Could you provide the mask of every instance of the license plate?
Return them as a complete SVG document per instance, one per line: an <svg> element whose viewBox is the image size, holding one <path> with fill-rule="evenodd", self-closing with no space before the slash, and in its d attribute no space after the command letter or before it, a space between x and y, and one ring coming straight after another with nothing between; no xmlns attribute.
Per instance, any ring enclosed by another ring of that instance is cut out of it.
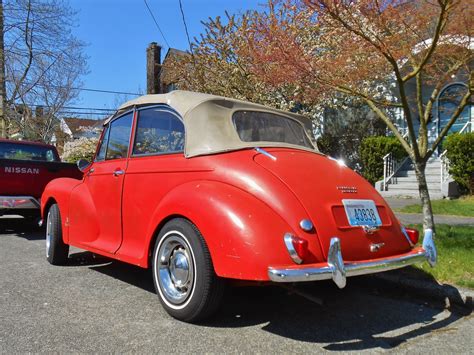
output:
<svg viewBox="0 0 474 355"><path fill-rule="evenodd" d="M343 199L342 200L349 223L352 226L361 226L365 225L370 226L380 226L382 223L380 218L376 207L374 201L370 200Z"/></svg>

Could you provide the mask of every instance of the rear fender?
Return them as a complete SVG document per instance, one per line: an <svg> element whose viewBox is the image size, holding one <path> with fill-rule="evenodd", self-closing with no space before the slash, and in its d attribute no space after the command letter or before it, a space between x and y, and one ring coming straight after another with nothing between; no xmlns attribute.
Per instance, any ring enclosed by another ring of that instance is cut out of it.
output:
<svg viewBox="0 0 474 355"><path fill-rule="evenodd" d="M250 194L231 185L213 181L199 181L181 185L169 192L157 207L148 228L149 248L142 263L147 264L154 245L154 239L158 233L157 226L162 226L169 216L182 216L194 223L202 234L208 246L216 273L222 277L252 280L268 280L267 270L268 265L293 263L283 243L283 237L286 232L293 232L288 224L267 205Z"/></svg>
<svg viewBox="0 0 474 355"><path fill-rule="evenodd" d="M53 180L47 184L41 198L41 216L43 220L46 218L49 208L53 203L57 203L60 211L63 235L63 239L65 243L68 243L68 227L67 220L69 212L69 201L72 190L83 181L70 178L59 178Z"/></svg>

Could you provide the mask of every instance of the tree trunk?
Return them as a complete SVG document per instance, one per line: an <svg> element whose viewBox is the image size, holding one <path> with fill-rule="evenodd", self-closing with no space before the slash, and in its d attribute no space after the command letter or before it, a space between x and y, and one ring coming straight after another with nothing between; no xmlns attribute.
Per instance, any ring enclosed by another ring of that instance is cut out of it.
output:
<svg viewBox="0 0 474 355"><path fill-rule="evenodd" d="M5 113L5 97L6 93L5 84L5 66L4 43L4 32L3 9L3 2L4 1L0 0L0 138L7 138L7 127Z"/></svg>
<svg viewBox="0 0 474 355"><path fill-rule="evenodd" d="M421 201L423 217L423 230L431 229L435 235L435 227L432 209L430 197L427 183L425 173L426 163L414 163L416 177L418 182L419 188L419 192Z"/></svg>

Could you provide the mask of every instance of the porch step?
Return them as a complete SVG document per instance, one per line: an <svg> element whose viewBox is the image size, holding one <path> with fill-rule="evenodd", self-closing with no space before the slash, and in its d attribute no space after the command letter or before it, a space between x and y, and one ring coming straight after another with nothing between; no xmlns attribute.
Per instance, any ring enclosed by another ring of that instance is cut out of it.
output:
<svg viewBox="0 0 474 355"><path fill-rule="evenodd" d="M404 191L390 190L388 191L379 191L382 197L392 197L401 198L408 197L419 198L419 194L418 190L410 190ZM430 191L430 198L433 200L437 199L441 199L444 197L442 193L438 192L434 192Z"/></svg>
<svg viewBox="0 0 474 355"><path fill-rule="evenodd" d="M402 170L397 173L397 178L398 176L403 177L415 177L416 179L416 174L414 170ZM438 170L425 170L425 175L427 178L430 177L436 177L440 175L440 171Z"/></svg>
<svg viewBox="0 0 474 355"><path fill-rule="evenodd" d="M389 190L396 191L403 191L414 190L418 192L418 188L419 188L417 183L401 183L396 184L388 184ZM430 192L441 192L441 190L439 184L428 184L428 188Z"/></svg>
<svg viewBox="0 0 474 355"><path fill-rule="evenodd" d="M417 197L419 196L419 188L414 169L413 163L408 163L395 175L388 187L388 191L382 191L380 195L388 197L400 197L404 196ZM438 198L443 198L440 185L441 163L440 159L434 159L427 163L425 170L425 175L431 198L435 199Z"/></svg>
<svg viewBox="0 0 474 355"><path fill-rule="evenodd" d="M392 180L395 180L395 184L413 183L418 184L416 177L417 176L411 175L409 176L404 176L396 177ZM440 183L440 179L439 174L437 175L428 175L426 176L426 180L428 184L433 184Z"/></svg>

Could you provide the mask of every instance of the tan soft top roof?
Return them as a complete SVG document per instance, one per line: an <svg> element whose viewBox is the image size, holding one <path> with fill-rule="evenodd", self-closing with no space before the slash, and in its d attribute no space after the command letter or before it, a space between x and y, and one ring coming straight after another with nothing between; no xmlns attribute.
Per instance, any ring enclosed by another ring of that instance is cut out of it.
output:
<svg viewBox="0 0 474 355"><path fill-rule="evenodd" d="M201 155L213 154L228 151L256 147L287 147L319 152L312 138L312 121L303 116L244 101L207 94L177 90L166 94L146 95L127 102L120 106L118 114L136 106L159 104L166 104L179 113L183 119L186 133L185 146L185 157L191 157ZM304 126L307 134L315 148L311 149L296 145L277 142L244 142L240 139L232 121L232 113L243 110L270 112L285 116L298 121Z"/></svg>

